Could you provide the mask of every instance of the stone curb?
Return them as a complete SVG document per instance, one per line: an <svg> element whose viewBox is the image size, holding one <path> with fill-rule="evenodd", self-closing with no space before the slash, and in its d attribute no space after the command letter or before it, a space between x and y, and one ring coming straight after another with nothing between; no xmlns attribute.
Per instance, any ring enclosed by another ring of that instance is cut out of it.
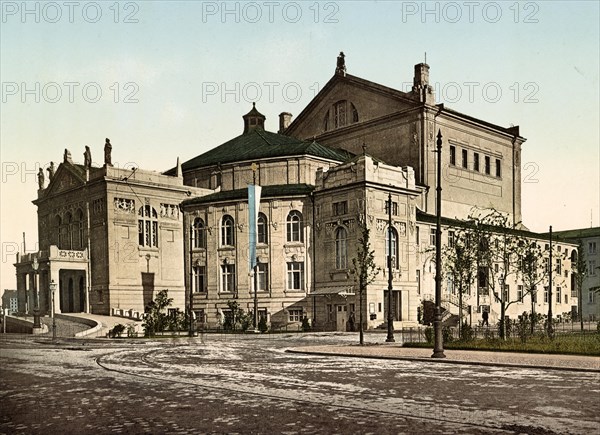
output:
<svg viewBox="0 0 600 435"><path fill-rule="evenodd" d="M564 367L520 364L484 362L478 361L470 361L442 358L444 359L436 358L406 357L398 356L376 355L364 355L348 353L334 352L309 351L303 350L287 349L286 352L299 354L338 357L363 358L408 361L415 361L433 363L461 365L470 365L496 367L535 369L577 372L592 373L600 373L600 369L576 367Z"/></svg>

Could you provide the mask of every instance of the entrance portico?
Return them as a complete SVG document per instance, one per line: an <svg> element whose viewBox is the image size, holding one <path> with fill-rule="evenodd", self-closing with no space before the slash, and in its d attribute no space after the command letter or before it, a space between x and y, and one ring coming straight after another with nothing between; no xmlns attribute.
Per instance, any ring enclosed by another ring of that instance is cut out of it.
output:
<svg viewBox="0 0 600 435"><path fill-rule="evenodd" d="M57 285L57 291L54 298L54 313L77 312L89 312L89 285L88 254L87 250L63 250L52 244L47 251L42 251L21 255L15 264L17 271L17 288L18 308L20 312L32 313L37 302L42 314L50 315L52 296L50 292L50 282L54 281ZM35 258L39 266L37 271L32 267Z"/></svg>

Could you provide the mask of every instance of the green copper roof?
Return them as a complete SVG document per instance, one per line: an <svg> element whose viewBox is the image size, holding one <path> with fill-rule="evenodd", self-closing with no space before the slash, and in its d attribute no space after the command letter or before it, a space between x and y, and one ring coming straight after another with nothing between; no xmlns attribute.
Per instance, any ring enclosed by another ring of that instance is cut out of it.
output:
<svg viewBox="0 0 600 435"><path fill-rule="evenodd" d="M289 196L300 195L305 196L309 194L313 191L314 187L306 184L284 184L282 185L271 185L262 187L261 199L262 197L263 199L283 196ZM190 199L183 201L182 205L185 206L215 202L243 200L248 198L248 189L246 188L233 190L224 191Z"/></svg>
<svg viewBox="0 0 600 435"><path fill-rule="evenodd" d="M240 161L258 160L268 158L308 155L343 162L350 158L354 155L344 150L331 148L312 141L303 141L292 137L270 132L257 128L249 132L236 137L221 145L182 164L183 171L188 171L196 168Z"/></svg>

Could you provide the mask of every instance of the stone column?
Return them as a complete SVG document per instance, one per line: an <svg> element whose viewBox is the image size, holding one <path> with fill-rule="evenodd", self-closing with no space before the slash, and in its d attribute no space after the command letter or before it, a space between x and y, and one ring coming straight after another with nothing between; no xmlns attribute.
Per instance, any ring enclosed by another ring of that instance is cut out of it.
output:
<svg viewBox="0 0 600 435"><path fill-rule="evenodd" d="M56 288L53 300L54 308L54 313L61 313L60 308L60 287L59 274L60 270L54 265L50 262L49 277L48 286L53 279L56 284ZM51 293L50 295L51 299L52 297ZM48 291L50 292L50 288ZM52 311L52 306L51 309Z"/></svg>

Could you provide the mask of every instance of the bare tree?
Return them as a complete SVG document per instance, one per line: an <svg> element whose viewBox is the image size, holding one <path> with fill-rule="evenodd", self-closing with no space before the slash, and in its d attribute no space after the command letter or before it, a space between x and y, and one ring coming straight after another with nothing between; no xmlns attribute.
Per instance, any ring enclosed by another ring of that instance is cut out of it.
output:
<svg viewBox="0 0 600 435"><path fill-rule="evenodd" d="M361 236L358 241L357 255L352 260L352 266L351 273L353 273L358 284L359 298L359 339L360 345L364 345L363 308L363 298L369 284L372 283L381 269L375 265L375 251L371 249L370 240L370 232L365 221L361 226Z"/></svg>

